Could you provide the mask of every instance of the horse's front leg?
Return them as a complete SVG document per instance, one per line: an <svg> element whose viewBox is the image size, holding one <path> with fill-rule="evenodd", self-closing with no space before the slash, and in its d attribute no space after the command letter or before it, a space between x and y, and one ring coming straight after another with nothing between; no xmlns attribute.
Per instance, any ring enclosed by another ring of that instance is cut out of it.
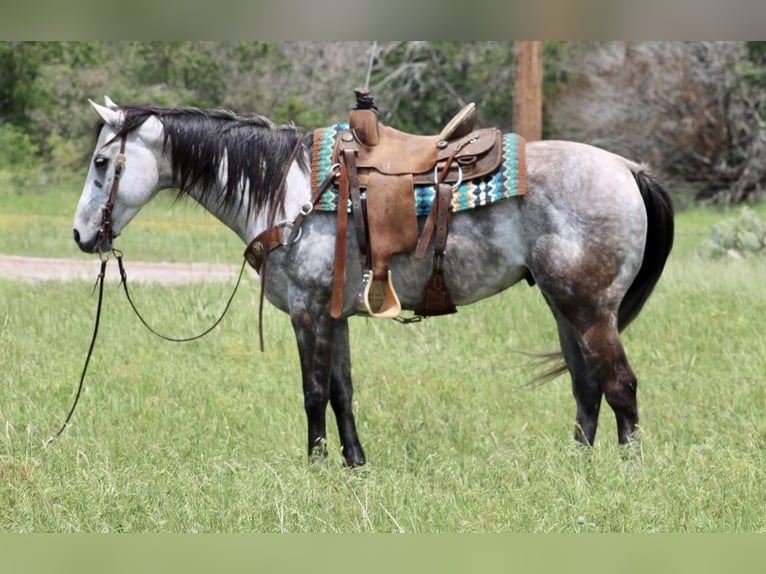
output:
<svg viewBox="0 0 766 574"><path fill-rule="evenodd" d="M308 297L294 304L289 312L296 337L300 358L305 409L308 425L308 456L326 456L326 408L330 398L334 320L324 311L311 304Z"/></svg>
<svg viewBox="0 0 766 574"><path fill-rule="evenodd" d="M356 429L352 406L353 392L351 373L348 320L344 318L334 321L331 350L331 404L336 417L343 455L346 465L356 467L365 464L365 455L359 440Z"/></svg>
<svg viewBox="0 0 766 574"><path fill-rule="evenodd" d="M351 377L348 319L333 320L324 308L303 300L293 304L290 314L298 345L302 371L304 402L308 426L308 456L326 456L326 409L329 400L335 414L345 463L353 468L365 464L365 456L357 434L352 406L353 392Z"/></svg>

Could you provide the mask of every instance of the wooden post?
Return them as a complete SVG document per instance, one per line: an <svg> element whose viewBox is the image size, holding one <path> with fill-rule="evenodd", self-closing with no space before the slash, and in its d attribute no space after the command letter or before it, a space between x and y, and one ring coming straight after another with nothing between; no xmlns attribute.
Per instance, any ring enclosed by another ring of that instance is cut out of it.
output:
<svg viewBox="0 0 766 574"><path fill-rule="evenodd" d="M542 41L537 41L514 41L515 59L514 125L514 131L529 141L542 139L542 88L543 84Z"/></svg>

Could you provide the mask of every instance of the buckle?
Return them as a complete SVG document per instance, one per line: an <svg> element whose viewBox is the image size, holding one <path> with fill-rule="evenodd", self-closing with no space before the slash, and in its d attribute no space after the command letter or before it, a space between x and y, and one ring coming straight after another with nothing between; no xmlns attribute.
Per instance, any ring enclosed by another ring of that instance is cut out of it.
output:
<svg viewBox="0 0 766 574"><path fill-rule="evenodd" d="M286 220L275 223L274 228L280 228L282 229L280 245L284 247L288 245L288 240L291 234L295 224L295 220ZM302 234L302 226L298 228L298 232L292 243L297 242L301 238Z"/></svg>

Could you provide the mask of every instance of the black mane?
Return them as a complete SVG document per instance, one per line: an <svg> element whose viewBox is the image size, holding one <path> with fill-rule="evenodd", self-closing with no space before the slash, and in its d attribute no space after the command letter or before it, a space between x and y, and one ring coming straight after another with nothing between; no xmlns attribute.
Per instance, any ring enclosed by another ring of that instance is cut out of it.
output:
<svg viewBox="0 0 766 574"><path fill-rule="evenodd" d="M247 193L249 199L248 212L271 208L281 211L284 198L284 189L279 188L285 173L286 165L303 135L302 131L292 125L278 126L265 117L258 115L241 116L226 110L204 110L196 108L171 108L142 105L129 105L120 108L125 112L124 123L115 137L117 139L139 127L152 115L156 116L164 126L164 148L171 158L173 183L179 190L179 195L184 195L193 187L199 185L205 195L215 194L223 208L240 209ZM311 142L303 140L303 153L298 153L297 159L304 170L309 170L306 150L310 149ZM225 155L227 162L227 178L223 188L219 183L219 167ZM242 193L243 183L247 183L246 192Z"/></svg>

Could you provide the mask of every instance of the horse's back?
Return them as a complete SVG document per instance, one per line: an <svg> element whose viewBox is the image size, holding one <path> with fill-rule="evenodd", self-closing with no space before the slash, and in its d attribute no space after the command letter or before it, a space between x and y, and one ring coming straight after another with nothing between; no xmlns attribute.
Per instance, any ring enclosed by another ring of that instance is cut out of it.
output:
<svg viewBox="0 0 766 574"><path fill-rule="evenodd" d="M527 180L533 186L556 184L562 186L562 193L574 189L581 190L579 196L588 198L590 193L609 193L608 198L629 197L638 191L632 174L642 169L639 164L617 154L589 144L563 140L540 140L526 143L526 156Z"/></svg>

